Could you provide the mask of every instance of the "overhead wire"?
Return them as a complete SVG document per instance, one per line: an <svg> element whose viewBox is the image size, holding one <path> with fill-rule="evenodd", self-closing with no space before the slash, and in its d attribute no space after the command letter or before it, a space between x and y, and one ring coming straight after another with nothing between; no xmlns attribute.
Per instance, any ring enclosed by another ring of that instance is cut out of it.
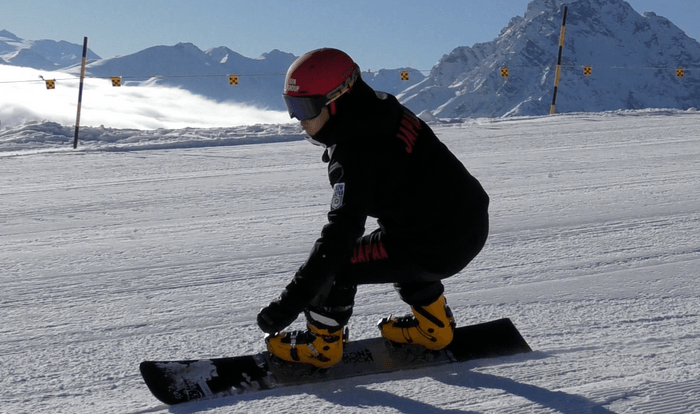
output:
<svg viewBox="0 0 700 414"><path fill-rule="evenodd" d="M168 75L164 74L131 75L111 76L100 76L86 75L84 79L99 79L110 80L116 78L120 78L123 80L133 80L140 79L149 80L153 79L216 78L229 78L233 76L240 78L265 77L277 77L286 76L285 72L273 73L237 74L198 74L180 75L172 74ZM562 64L561 69L581 69L592 68L594 72L601 70L624 70L628 71L645 70L665 70L677 72L678 70L682 70L684 75L688 75L696 71L700 74L700 67L687 67L679 66L671 67L667 66L663 67L659 66L607 66L585 65L570 65ZM555 64L543 66L501 66L494 70L503 74L502 69L507 69L507 76L502 77L511 77L519 72L535 69L537 70L554 69ZM39 79L28 79L0 80L0 84L33 83L45 82L49 79L45 79L41 75ZM412 73L419 72L424 74L432 72L432 69L383 69L382 72ZM63 81L76 81L78 77L57 77L50 79L54 82ZM365 73L373 74L380 73L370 71ZM409 79L399 78L403 80Z"/></svg>

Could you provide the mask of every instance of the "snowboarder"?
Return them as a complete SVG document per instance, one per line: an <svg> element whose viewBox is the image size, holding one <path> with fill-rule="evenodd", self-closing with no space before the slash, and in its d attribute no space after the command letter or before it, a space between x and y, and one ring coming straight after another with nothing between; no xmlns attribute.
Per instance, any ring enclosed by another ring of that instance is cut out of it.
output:
<svg viewBox="0 0 700 414"><path fill-rule="evenodd" d="M333 192L328 219L308 258L279 297L258 313L257 323L265 333L268 351L282 360L327 368L342 360L344 328L352 314L357 285L392 282L401 299L411 307L413 313L403 317L386 317L378 323L382 336L393 342L416 344L432 350L442 349L452 341L455 322L444 296L442 280L461 271L483 249L488 233L488 197L480 184L436 136L428 125L399 103L394 96L373 90L362 80L359 66L345 53L336 49L324 48L305 53L291 65L286 76L283 97L291 117L299 120L310 141L325 148L323 160L328 163L328 173ZM283 332L303 311L307 321L307 331ZM377 218L378 229L364 236L367 216Z"/></svg>

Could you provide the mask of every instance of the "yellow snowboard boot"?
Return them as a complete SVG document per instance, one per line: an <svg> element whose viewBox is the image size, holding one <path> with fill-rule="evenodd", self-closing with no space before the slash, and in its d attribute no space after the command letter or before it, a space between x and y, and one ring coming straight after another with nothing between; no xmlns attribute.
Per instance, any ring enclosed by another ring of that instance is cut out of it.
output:
<svg viewBox="0 0 700 414"><path fill-rule="evenodd" d="M400 318L392 317L382 319L378 324L383 337L390 341L401 344L416 344L431 350L440 350L450 344L454 336L455 322L452 312L446 304L446 298L441 295L436 301L426 306L411 306L413 313Z"/></svg>
<svg viewBox="0 0 700 414"><path fill-rule="evenodd" d="M266 337L267 348L270 353L280 359L292 363L309 364L322 369L328 368L336 364L343 358L343 331L342 327L334 329L333 332L316 326L310 321L307 325L308 330L302 331L283 332L271 337Z"/></svg>

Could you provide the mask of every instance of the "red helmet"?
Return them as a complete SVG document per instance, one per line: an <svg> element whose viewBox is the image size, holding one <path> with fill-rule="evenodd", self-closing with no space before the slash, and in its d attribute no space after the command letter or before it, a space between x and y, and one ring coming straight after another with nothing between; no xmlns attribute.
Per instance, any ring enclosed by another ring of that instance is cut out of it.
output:
<svg viewBox="0 0 700 414"><path fill-rule="evenodd" d="M360 75L359 66L345 53L336 49L324 48L311 51L298 58L290 67L286 75L283 97L291 117L300 120L310 119L319 115L324 107L337 99L343 94L350 90Z"/></svg>

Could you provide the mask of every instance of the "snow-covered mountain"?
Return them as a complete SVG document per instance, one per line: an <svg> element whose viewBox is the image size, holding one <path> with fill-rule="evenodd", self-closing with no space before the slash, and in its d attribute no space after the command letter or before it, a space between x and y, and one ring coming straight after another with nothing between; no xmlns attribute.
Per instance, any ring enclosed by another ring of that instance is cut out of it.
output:
<svg viewBox="0 0 700 414"><path fill-rule="evenodd" d="M88 64L86 69L88 76L101 77L121 76L126 86L136 86L147 83L181 88L217 101L232 101L277 110L285 109L281 96L285 73L290 64L296 59L294 55L276 50L264 54L257 59L247 58L226 47L219 47L203 51L192 43L180 43L173 46L155 46L130 55L99 60ZM229 82L229 75L235 75L239 77L238 85L232 86ZM79 73L78 66L66 70L75 74Z"/></svg>
<svg viewBox="0 0 700 414"><path fill-rule="evenodd" d="M40 40L35 41L22 39L7 30L0 30L0 64L7 64L17 66L30 67L35 69L50 70L55 70L65 68L80 63L82 56L82 45L70 43L66 41ZM88 48L87 58L92 60L101 58Z"/></svg>
<svg viewBox="0 0 700 414"><path fill-rule="evenodd" d="M99 60L88 64L87 71L88 75L103 77L122 76L127 84L140 84L144 82L183 88L193 93L219 101L232 101L275 110L285 110L281 97L285 74L297 56L277 50L266 53L255 59L245 57L226 47L218 47L204 51L190 43L180 43L174 46L155 46L127 56ZM396 94L426 78L419 71L407 68L412 78L408 81L400 81L400 70L396 69L362 74L368 83L376 89ZM229 75L238 75L238 85L232 86L229 81ZM79 69L74 67L67 70L76 73Z"/></svg>
<svg viewBox="0 0 700 414"><path fill-rule="evenodd" d="M246 57L224 46L203 51L192 43L180 43L173 46L155 46L129 55L103 59L91 52L86 70L87 76L106 77L121 76L125 85L132 86L151 84L178 87L220 102L229 101L277 110L285 110L281 97L284 75L296 56L275 49L255 59ZM81 45L46 40L36 41L23 40L3 29L0 33L0 63L46 70L63 69L67 72L78 75L80 70ZM423 80L426 76L414 69L403 68L363 73L363 77L373 88L395 94ZM232 86L229 82L229 74L238 76L238 85ZM410 77L408 81L401 81L400 71L409 71Z"/></svg>
<svg viewBox="0 0 700 414"><path fill-rule="evenodd" d="M568 4L568 11L562 71L557 99L557 112L595 111L648 108L687 108L700 106L700 44L667 19L650 12L640 15L624 0L533 0L523 16L514 17L493 41L455 49L440 60L425 80L400 94L401 100L416 112L429 111L426 115L445 117L489 117L513 115L540 115L548 113L552 100L555 69L564 4ZM676 68L688 68L685 78L676 77ZM583 76L583 66L592 66L592 76ZM503 78L500 70L507 67L511 76Z"/></svg>
<svg viewBox="0 0 700 414"><path fill-rule="evenodd" d="M416 69L405 67L396 69L383 69L371 72L363 71L362 76L363 80L367 83L374 89L396 95L400 94L404 90L418 83L427 77L422 72ZM407 72L409 76L409 80L402 80L401 76L402 72Z"/></svg>

